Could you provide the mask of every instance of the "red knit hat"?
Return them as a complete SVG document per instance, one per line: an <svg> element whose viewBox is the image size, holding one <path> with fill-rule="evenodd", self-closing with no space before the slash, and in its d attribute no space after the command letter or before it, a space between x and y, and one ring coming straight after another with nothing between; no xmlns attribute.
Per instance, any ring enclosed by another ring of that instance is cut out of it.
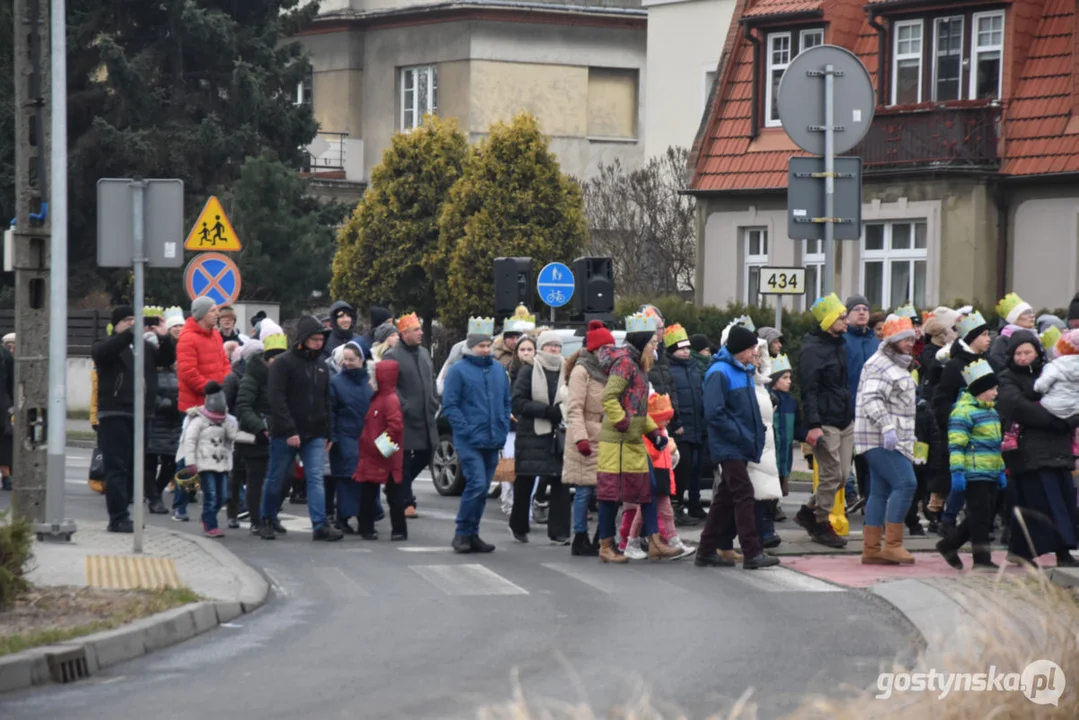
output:
<svg viewBox="0 0 1079 720"><path fill-rule="evenodd" d="M591 320L588 325L588 330L586 334L586 348L589 352L593 352L606 345L611 345L615 344L615 340L612 334L600 320Z"/></svg>

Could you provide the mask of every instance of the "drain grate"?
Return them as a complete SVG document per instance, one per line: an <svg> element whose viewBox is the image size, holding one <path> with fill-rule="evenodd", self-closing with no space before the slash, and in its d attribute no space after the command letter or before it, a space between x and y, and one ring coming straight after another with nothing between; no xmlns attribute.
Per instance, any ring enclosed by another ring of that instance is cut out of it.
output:
<svg viewBox="0 0 1079 720"><path fill-rule="evenodd" d="M182 586L175 564L171 558L143 556L106 556L90 555L85 558L87 584L94 587L126 589L147 589L178 588Z"/></svg>
<svg viewBox="0 0 1079 720"><path fill-rule="evenodd" d="M66 651L55 653L50 653L46 655L50 676L53 681L59 683L70 683L82 679L90 677L88 665L84 647L75 647Z"/></svg>

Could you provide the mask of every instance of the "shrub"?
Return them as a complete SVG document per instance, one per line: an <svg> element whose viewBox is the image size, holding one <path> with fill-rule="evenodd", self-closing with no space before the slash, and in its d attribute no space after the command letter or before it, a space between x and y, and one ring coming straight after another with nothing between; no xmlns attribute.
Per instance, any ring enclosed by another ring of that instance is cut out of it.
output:
<svg viewBox="0 0 1079 720"><path fill-rule="evenodd" d="M32 555L33 532L29 522L21 518L9 518L10 511L2 511L0 515L0 610L11 606L15 599L29 588L29 584L25 577L28 563Z"/></svg>

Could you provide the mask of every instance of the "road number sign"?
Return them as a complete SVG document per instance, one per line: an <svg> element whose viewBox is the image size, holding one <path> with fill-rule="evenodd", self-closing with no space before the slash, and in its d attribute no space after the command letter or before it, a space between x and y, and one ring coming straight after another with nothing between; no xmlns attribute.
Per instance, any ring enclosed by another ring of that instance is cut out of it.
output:
<svg viewBox="0 0 1079 720"><path fill-rule="evenodd" d="M805 269L796 267L760 267L760 295L801 295L805 293Z"/></svg>

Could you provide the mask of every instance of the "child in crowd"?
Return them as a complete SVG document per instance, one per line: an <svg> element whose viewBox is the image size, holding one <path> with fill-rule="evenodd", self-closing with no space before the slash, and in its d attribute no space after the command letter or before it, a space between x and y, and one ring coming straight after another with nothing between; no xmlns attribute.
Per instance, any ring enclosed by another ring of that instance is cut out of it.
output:
<svg viewBox="0 0 1079 720"><path fill-rule="evenodd" d="M217 514L227 498L228 476L232 469L233 451L239 432L237 420L228 414L226 399L222 388L217 382L211 381L204 388L205 398L203 406L190 408L180 443L181 452L187 473L197 473L203 494L202 524L205 535L212 538L220 538L225 536L218 526Z"/></svg>
<svg viewBox="0 0 1079 720"><path fill-rule="evenodd" d="M359 533L364 540L378 540L378 535L375 529L375 514L380 485L384 485L391 523L391 541L407 541L407 530L402 482L403 474L403 416L396 388L399 374L399 364L392 360L367 363L369 380L374 393L367 410L359 443L359 457L353 479L361 484L359 512Z"/></svg>
<svg viewBox="0 0 1079 720"><path fill-rule="evenodd" d="M936 549L956 571L964 568L958 553L959 548L969 540L972 545L974 571L996 571L999 567L991 560L990 539L995 511L997 490L1006 486L1005 466L1001 454L1001 435L1000 420L994 405L998 390L998 379L987 361L979 359L964 368L962 374L966 385L949 416L948 439L953 492L965 492L966 515L954 532L937 543Z"/></svg>
<svg viewBox="0 0 1079 720"><path fill-rule="evenodd" d="M791 393L792 379L792 368L788 355L782 354L772 359L769 393L774 411L773 420L773 431L775 443L777 469L783 496L789 495L789 482L793 461L793 443L797 441L804 442L806 433L801 424L797 403ZM775 521L785 520L786 516L777 499L776 504Z"/></svg>
<svg viewBox="0 0 1079 720"><path fill-rule="evenodd" d="M657 506L660 534L672 548L678 549L680 553L671 559L678 559L696 552L696 545L686 545L679 537L675 528L673 507L670 500L671 492L676 492L673 471L679 460L677 450L666 429L675 414L669 396L652 393L649 397L649 414L669 441L662 450L657 451L649 441L645 443L650 459L655 482L653 493ZM660 559L659 555L652 552L646 553L642 550L639 540L643 519L637 504L624 504L624 509L621 530L622 541L620 548L632 560L645 558Z"/></svg>
<svg viewBox="0 0 1079 720"><path fill-rule="evenodd" d="M1062 334L1055 347L1057 357L1046 365L1034 385L1034 390L1042 395L1040 403L1050 414L1065 420L1079 414L1079 329L1070 329ZM1073 455L1079 455L1079 429L1073 434L1072 449Z"/></svg>

